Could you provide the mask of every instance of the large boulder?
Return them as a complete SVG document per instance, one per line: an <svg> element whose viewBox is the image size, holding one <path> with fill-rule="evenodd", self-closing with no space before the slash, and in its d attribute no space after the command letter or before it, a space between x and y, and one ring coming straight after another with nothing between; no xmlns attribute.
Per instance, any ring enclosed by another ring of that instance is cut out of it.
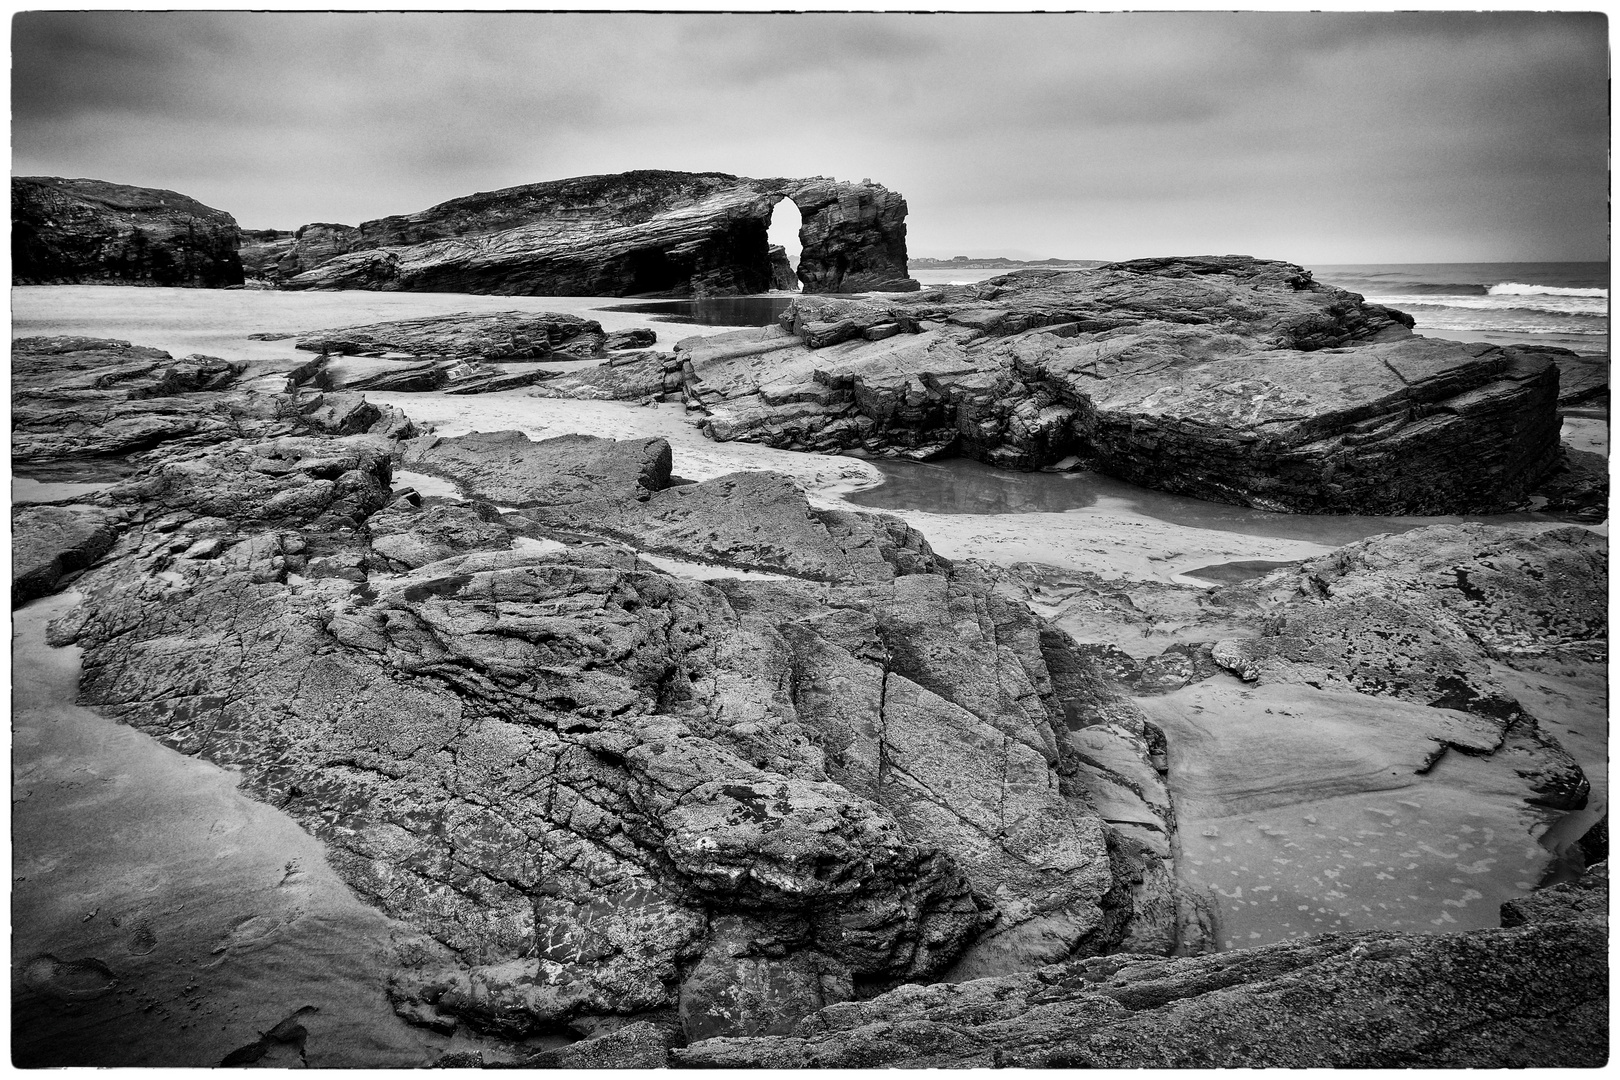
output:
<svg viewBox="0 0 1620 1080"><path fill-rule="evenodd" d="M796 203L803 216L798 279L809 292L902 291L919 287L906 273L905 199L879 185L844 183L825 178L757 180L725 174L645 170L534 184L465 196L417 213L364 222L356 229L306 226L280 263L287 288L455 292L507 295L715 295L761 293L780 286L781 257L773 257L766 237L773 207L784 197Z"/></svg>
<svg viewBox="0 0 1620 1080"><path fill-rule="evenodd" d="M1428 514L1503 510L1519 505L1559 462L1558 368L1538 351L1416 338L1410 317L1313 281L1309 272L1291 264L1228 256L1119 263L1085 271L1023 271L977 284L879 300L801 298L772 327L680 342L676 347L677 384L710 436L820 452L851 450L922 457L959 453L1005 467L1033 468L1076 454L1092 467L1148 487L1266 509L1318 513ZM572 374L546 384L545 395L600 396L601 371Z"/></svg>
<svg viewBox="0 0 1620 1080"><path fill-rule="evenodd" d="M13 228L12 232L13 278L18 284L50 284L96 282L220 288L243 284L244 274L238 251L242 237L234 217L176 192L128 186L99 180L50 177L14 177L12 181Z"/></svg>

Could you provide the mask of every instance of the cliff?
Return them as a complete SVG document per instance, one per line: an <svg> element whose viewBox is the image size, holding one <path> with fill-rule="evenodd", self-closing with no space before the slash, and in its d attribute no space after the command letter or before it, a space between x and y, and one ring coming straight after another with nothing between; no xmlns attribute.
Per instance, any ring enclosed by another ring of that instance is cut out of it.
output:
<svg viewBox="0 0 1620 1080"><path fill-rule="evenodd" d="M13 227L12 231L13 277L18 284L52 284L92 282L223 288L244 283L243 265L238 253L242 235L233 216L172 191L125 186L92 179L66 179L54 177L14 177L12 183Z"/></svg>
<svg viewBox="0 0 1620 1080"><path fill-rule="evenodd" d="M417 213L367 221L356 228L334 225L305 225L289 247L274 252L275 273L289 288L457 292L508 295L722 295L760 293L781 286L780 259L773 258L766 238L772 210L785 197L801 209L803 252L797 275L806 292L908 291L919 286L906 276L905 199L879 185L844 183L824 178L758 180L718 173L639 171L534 184L457 198Z"/></svg>

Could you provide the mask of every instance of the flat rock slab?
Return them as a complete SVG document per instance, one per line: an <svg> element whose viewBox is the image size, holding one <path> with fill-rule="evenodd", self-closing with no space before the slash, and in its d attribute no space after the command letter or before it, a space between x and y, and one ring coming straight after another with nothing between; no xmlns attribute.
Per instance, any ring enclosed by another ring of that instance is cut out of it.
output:
<svg viewBox="0 0 1620 1080"><path fill-rule="evenodd" d="M668 486L673 454L664 439L618 440L572 435L535 442L519 431L477 432L454 438L427 437L407 444L404 463L411 468L457 481L468 492L502 506L525 507L583 502L604 497L643 498Z"/></svg>
<svg viewBox="0 0 1620 1080"><path fill-rule="evenodd" d="M893 579L899 564L915 572L933 568L934 560L923 538L896 519L855 512L811 509L801 488L787 476L766 472L739 472L704 482L667 488L647 498L598 499L533 510L527 516L539 524L611 536L647 550L741 569L774 572L820 581Z"/></svg>
<svg viewBox="0 0 1620 1080"><path fill-rule="evenodd" d="M376 323L318 332L298 340L295 347L305 351L379 357L388 354L481 361L491 363L526 360L580 358L604 354L605 333L598 322L566 314L509 311L484 313L464 313Z"/></svg>

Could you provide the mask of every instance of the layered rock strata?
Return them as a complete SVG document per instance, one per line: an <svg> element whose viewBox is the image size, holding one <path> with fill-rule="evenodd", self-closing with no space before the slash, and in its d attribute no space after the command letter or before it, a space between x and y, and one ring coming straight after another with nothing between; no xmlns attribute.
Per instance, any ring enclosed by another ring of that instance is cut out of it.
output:
<svg viewBox="0 0 1620 1080"><path fill-rule="evenodd" d="M399 320L322 331L298 339L295 348L312 352L380 357L390 354L493 363L528 360L583 358L602 355L609 339L598 322L567 314L512 312L466 313Z"/></svg>
<svg viewBox="0 0 1620 1080"><path fill-rule="evenodd" d="M605 396L676 392L701 413L709 436L819 452L850 450L921 457L962 454L1001 466L1030 469L1076 454L1091 467L1147 487L1266 509L1318 513L1428 514L1503 510L1522 504L1535 485L1559 465L1558 370L1540 351L1426 339L1410 334L1411 318L1318 282L1298 266L1236 256L1122 262L1083 272L1024 271L972 285L883 300L802 299L773 327L680 342L672 356L648 356L634 370L582 371L548 382L539 394Z"/></svg>
<svg viewBox="0 0 1620 1080"><path fill-rule="evenodd" d="M299 231L289 248L254 256L256 262L274 262L281 283L293 289L364 289L522 295L721 295L760 293L783 286L784 254L772 254L766 238L773 207L786 197L800 209L802 253L796 277L806 292L906 291L919 287L906 273L905 199L877 184L845 183L825 178L758 180L718 173L638 172L539 183L462 197L415 214L378 219L358 226L310 225Z"/></svg>
<svg viewBox="0 0 1620 1080"><path fill-rule="evenodd" d="M49 177L14 177L12 181L12 279L19 284L107 283L221 288L244 283L244 271L240 255L241 233L233 216L175 192L119 185L98 180Z"/></svg>

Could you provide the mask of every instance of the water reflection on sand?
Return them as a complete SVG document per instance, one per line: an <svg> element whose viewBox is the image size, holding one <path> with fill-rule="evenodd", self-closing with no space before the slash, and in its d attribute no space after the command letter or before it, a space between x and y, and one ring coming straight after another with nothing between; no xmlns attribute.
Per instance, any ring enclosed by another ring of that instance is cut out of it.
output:
<svg viewBox="0 0 1620 1080"><path fill-rule="evenodd" d="M885 478L883 485L846 496L849 502L873 508L952 514L1022 514L1064 512L1131 512L1178 526L1339 546L1382 533L1399 533L1427 525L1479 521L1490 523L1537 522L1553 523L1565 520L1552 515L1528 513L1462 516L1386 516L1285 514L1211 502L1141 488L1095 472L1021 472L994 468L965 458L921 463L902 459L872 459Z"/></svg>

